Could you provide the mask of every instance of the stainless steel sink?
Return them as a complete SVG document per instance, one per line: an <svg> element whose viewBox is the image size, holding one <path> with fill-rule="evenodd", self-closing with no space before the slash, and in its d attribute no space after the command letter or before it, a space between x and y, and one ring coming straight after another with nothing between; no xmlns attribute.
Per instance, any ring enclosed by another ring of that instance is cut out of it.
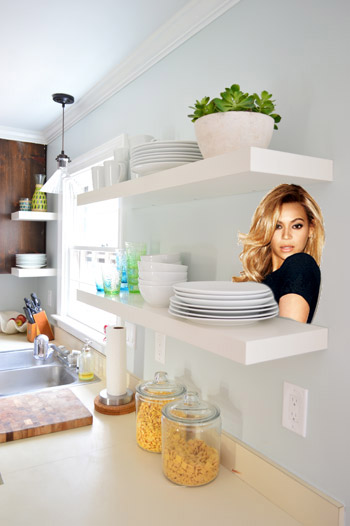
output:
<svg viewBox="0 0 350 526"><path fill-rule="evenodd" d="M32 391L67 385L82 385L88 383L92 383L100 380L96 375L93 380L84 382L79 379L76 369L72 369L65 365L54 355L48 360L42 363L34 358L32 349L19 350L0 352L0 397Z"/></svg>
<svg viewBox="0 0 350 526"><path fill-rule="evenodd" d="M38 361L34 358L33 353L33 349L27 349L25 350L20 350L6 351L0 352L0 371L12 369L25 368L33 367L38 365ZM49 360L48 364L52 362Z"/></svg>

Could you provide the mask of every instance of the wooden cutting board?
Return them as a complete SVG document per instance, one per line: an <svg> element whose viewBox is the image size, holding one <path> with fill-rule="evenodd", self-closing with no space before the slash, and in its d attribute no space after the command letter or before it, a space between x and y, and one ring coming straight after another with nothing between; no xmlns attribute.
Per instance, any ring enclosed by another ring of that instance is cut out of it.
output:
<svg viewBox="0 0 350 526"><path fill-rule="evenodd" d="M58 390L49 390L36 393L17 395L0 399L0 443L51 433L84 426L91 425L93 419L92 415L77 397L68 389L60 389Z"/></svg>

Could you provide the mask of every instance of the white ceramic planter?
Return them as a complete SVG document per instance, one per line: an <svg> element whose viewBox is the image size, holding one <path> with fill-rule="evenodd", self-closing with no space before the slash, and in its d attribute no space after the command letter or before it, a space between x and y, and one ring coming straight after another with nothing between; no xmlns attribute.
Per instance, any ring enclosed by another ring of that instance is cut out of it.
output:
<svg viewBox="0 0 350 526"><path fill-rule="evenodd" d="M268 115L252 112L232 111L230 112L221 112L208 115L197 119L194 124L197 141L202 154L204 158L215 156L233 151L248 146L253 146L265 148L269 146L271 140L274 127L274 119Z"/></svg>

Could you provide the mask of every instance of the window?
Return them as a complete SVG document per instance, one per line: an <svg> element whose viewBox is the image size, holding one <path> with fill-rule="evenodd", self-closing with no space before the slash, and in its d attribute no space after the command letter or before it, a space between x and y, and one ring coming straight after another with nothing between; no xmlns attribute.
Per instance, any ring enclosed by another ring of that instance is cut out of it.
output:
<svg viewBox="0 0 350 526"><path fill-rule="evenodd" d="M76 197L69 190L69 185L64 185L63 193L60 197L60 204L58 242L59 247L58 270L58 313L56 317L59 326L76 335L83 335L101 343L104 336L103 331L104 325L116 323L116 316L77 301L76 296L77 289L82 288L86 290L96 291L95 280L95 271L101 259L101 253L112 251L120 245L121 233L121 213L119 199L111 200L78 207ZM84 190L92 190L91 167L98 165L102 165L104 160L113 159L113 148L125 146L126 136L123 135L82 156L70 164L69 169L70 173Z"/></svg>

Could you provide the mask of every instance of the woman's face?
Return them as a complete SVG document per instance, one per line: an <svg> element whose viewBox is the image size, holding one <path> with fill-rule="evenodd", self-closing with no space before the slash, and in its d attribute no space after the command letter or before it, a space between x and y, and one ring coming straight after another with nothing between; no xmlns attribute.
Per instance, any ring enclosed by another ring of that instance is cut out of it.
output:
<svg viewBox="0 0 350 526"><path fill-rule="evenodd" d="M286 203L282 205L281 211L271 243L272 257L272 262L273 272L281 266L285 259L294 254L299 253L304 251L307 242L314 229L312 225L310 224L303 206L299 203Z"/></svg>

